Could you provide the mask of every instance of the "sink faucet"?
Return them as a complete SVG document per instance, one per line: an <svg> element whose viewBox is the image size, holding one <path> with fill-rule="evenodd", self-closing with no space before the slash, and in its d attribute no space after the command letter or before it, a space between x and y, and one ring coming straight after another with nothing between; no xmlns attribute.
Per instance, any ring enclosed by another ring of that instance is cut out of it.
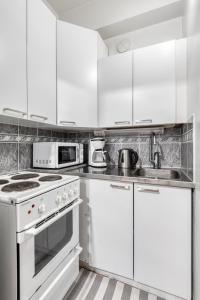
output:
<svg viewBox="0 0 200 300"><path fill-rule="evenodd" d="M157 150L154 154L154 168L156 169L160 169L161 167L161 158L159 150L158 152Z"/></svg>
<svg viewBox="0 0 200 300"><path fill-rule="evenodd" d="M154 145L158 146L158 142L157 144L156 139L155 133L152 133L150 137L149 146L149 160L153 167L153 169L160 169L161 167L161 154L159 151L155 151L153 154L153 147Z"/></svg>

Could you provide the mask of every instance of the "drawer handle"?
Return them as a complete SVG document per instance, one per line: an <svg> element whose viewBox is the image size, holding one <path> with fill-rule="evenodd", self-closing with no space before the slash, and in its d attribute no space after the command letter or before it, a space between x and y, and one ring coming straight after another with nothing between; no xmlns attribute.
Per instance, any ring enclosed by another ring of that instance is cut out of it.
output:
<svg viewBox="0 0 200 300"><path fill-rule="evenodd" d="M116 125L125 124L130 124L130 121L116 121L115 123Z"/></svg>
<svg viewBox="0 0 200 300"><path fill-rule="evenodd" d="M33 114L31 114L30 117L33 118L38 118L44 120L45 122L48 118L44 116Z"/></svg>
<svg viewBox="0 0 200 300"><path fill-rule="evenodd" d="M60 124L64 124L62 125L66 124L67 126L67 124L76 125L76 122L72 121L60 121Z"/></svg>
<svg viewBox="0 0 200 300"><path fill-rule="evenodd" d="M23 116L27 115L27 113L22 111L17 110L9 108L5 108L4 107L3 112L7 113L5 112L11 112L22 115Z"/></svg>
<svg viewBox="0 0 200 300"><path fill-rule="evenodd" d="M109 185L113 188L125 190L130 190L130 186L124 186L115 184L111 184Z"/></svg>
<svg viewBox="0 0 200 300"><path fill-rule="evenodd" d="M159 189L147 188L138 187L137 190L139 192L141 192L154 193L159 194L160 192L160 190Z"/></svg>
<svg viewBox="0 0 200 300"><path fill-rule="evenodd" d="M135 123L152 123L152 119L145 119L143 120L135 120Z"/></svg>

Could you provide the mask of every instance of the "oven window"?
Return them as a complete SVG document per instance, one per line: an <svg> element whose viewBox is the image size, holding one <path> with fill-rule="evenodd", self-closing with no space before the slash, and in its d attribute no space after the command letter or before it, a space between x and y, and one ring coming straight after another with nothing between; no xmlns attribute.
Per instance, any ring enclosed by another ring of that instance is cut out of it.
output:
<svg viewBox="0 0 200 300"><path fill-rule="evenodd" d="M35 275L39 273L59 252L60 250L68 244L72 237L73 233L73 211L71 211L67 213L67 214L51 225L46 229L40 233L35 237Z"/></svg>
<svg viewBox="0 0 200 300"><path fill-rule="evenodd" d="M58 148L58 163L61 164L67 163L76 162L76 146L61 146L59 147Z"/></svg>

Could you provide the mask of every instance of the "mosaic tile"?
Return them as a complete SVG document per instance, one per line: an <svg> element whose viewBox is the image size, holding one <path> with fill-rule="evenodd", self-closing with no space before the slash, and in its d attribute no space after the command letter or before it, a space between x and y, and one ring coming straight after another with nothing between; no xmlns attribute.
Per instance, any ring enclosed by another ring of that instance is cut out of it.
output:
<svg viewBox="0 0 200 300"><path fill-rule="evenodd" d="M32 136L36 136L37 134L37 128L28 127L20 126L19 127L19 135L23 135L27 136L25 135Z"/></svg>
<svg viewBox="0 0 200 300"><path fill-rule="evenodd" d="M187 143L182 143L181 146L181 166L187 173L187 165L188 167L187 158L187 150L188 152L187 147Z"/></svg>
<svg viewBox="0 0 200 300"><path fill-rule="evenodd" d="M14 125L7 124L1 123L0 124L0 134L14 134L12 135L18 134L18 126Z"/></svg>
<svg viewBox="0 0 200 300"><path fill-rule="evenodd" d="M32 167L32 163L33 149L33 145L31 144L20 143L19 146L19 170L27 169Z"/></svg>
<svg viewBox="0 0 200 300"><path fill-rule="evenodd" d="M181 166L181 143L171 143L169 144L162 144L161 146L163 154L163 159L161 162L162 167L171 168L180 168Z"/></svg>
<svg viewBox="0 0 200 300"><path fill-rule="evenodd" d="M30 168L32 161L32 144L35 142L79 142L84 144L84 152L85 160L88 161L88 144L90 139L94 137L97 132L89 131L82 132L60 131L41 128L34 128L21 126L9 125L0 123L0 144L2 149L1 162L1 171L5 173L5 170L15 169L19 168L21 169ZM162 167L182 167L192 178L193 170L193 136L192 123L176 127L164 129L164 134L157 134L156 139L160 146L159 150L162 154L162 159L161 161ZM131 148L137 151L140 159L138 165L142 164L143 167L150 167L151 165L149 161L149 141L150 135L141 129L141 132L114 132L100 132L101 136L106 133L106 145L105 150L107 150L110 156L111 164L118 165L118 151L123 148ZM19 147L19 166L17 165L18 149ZM8 156L3 163L3 156Z"/></svg>
<svg viewBox="0 0 200 300"><path fill-rule="evenodd" d="M43 137L51 137L52 135L52 131L50 130L44 129L40 129L39 127L38 132L38 136Z"/></svg>
<svg viewBox="0 0 200 300"><path fill-rule="evenodd" d="M18 144L16 143L0 143L0 171L1 173L5 173L10 172L17 171L18 167Z"/></svg>

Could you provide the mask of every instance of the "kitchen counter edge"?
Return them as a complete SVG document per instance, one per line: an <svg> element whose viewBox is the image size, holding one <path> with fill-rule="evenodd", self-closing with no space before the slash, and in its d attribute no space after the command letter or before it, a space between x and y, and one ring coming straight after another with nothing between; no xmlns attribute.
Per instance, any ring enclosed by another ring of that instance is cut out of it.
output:
<svg viewBox="0 0 200 300"><path fill-rule="evenodd" d="M58 169L40 169L34 168L29 171L35 172L48 173L64 175L78 176L82 178L91 179L108 180L113 181L117 181L133 183L156 185L174 187L188 188L193 189L195 188L195 183L190 181L174 180L158 179L139 177L119 176L120 175L95 174L83 172L77 172L75 171L81 167L79 165L78 167Z"/></svg>

